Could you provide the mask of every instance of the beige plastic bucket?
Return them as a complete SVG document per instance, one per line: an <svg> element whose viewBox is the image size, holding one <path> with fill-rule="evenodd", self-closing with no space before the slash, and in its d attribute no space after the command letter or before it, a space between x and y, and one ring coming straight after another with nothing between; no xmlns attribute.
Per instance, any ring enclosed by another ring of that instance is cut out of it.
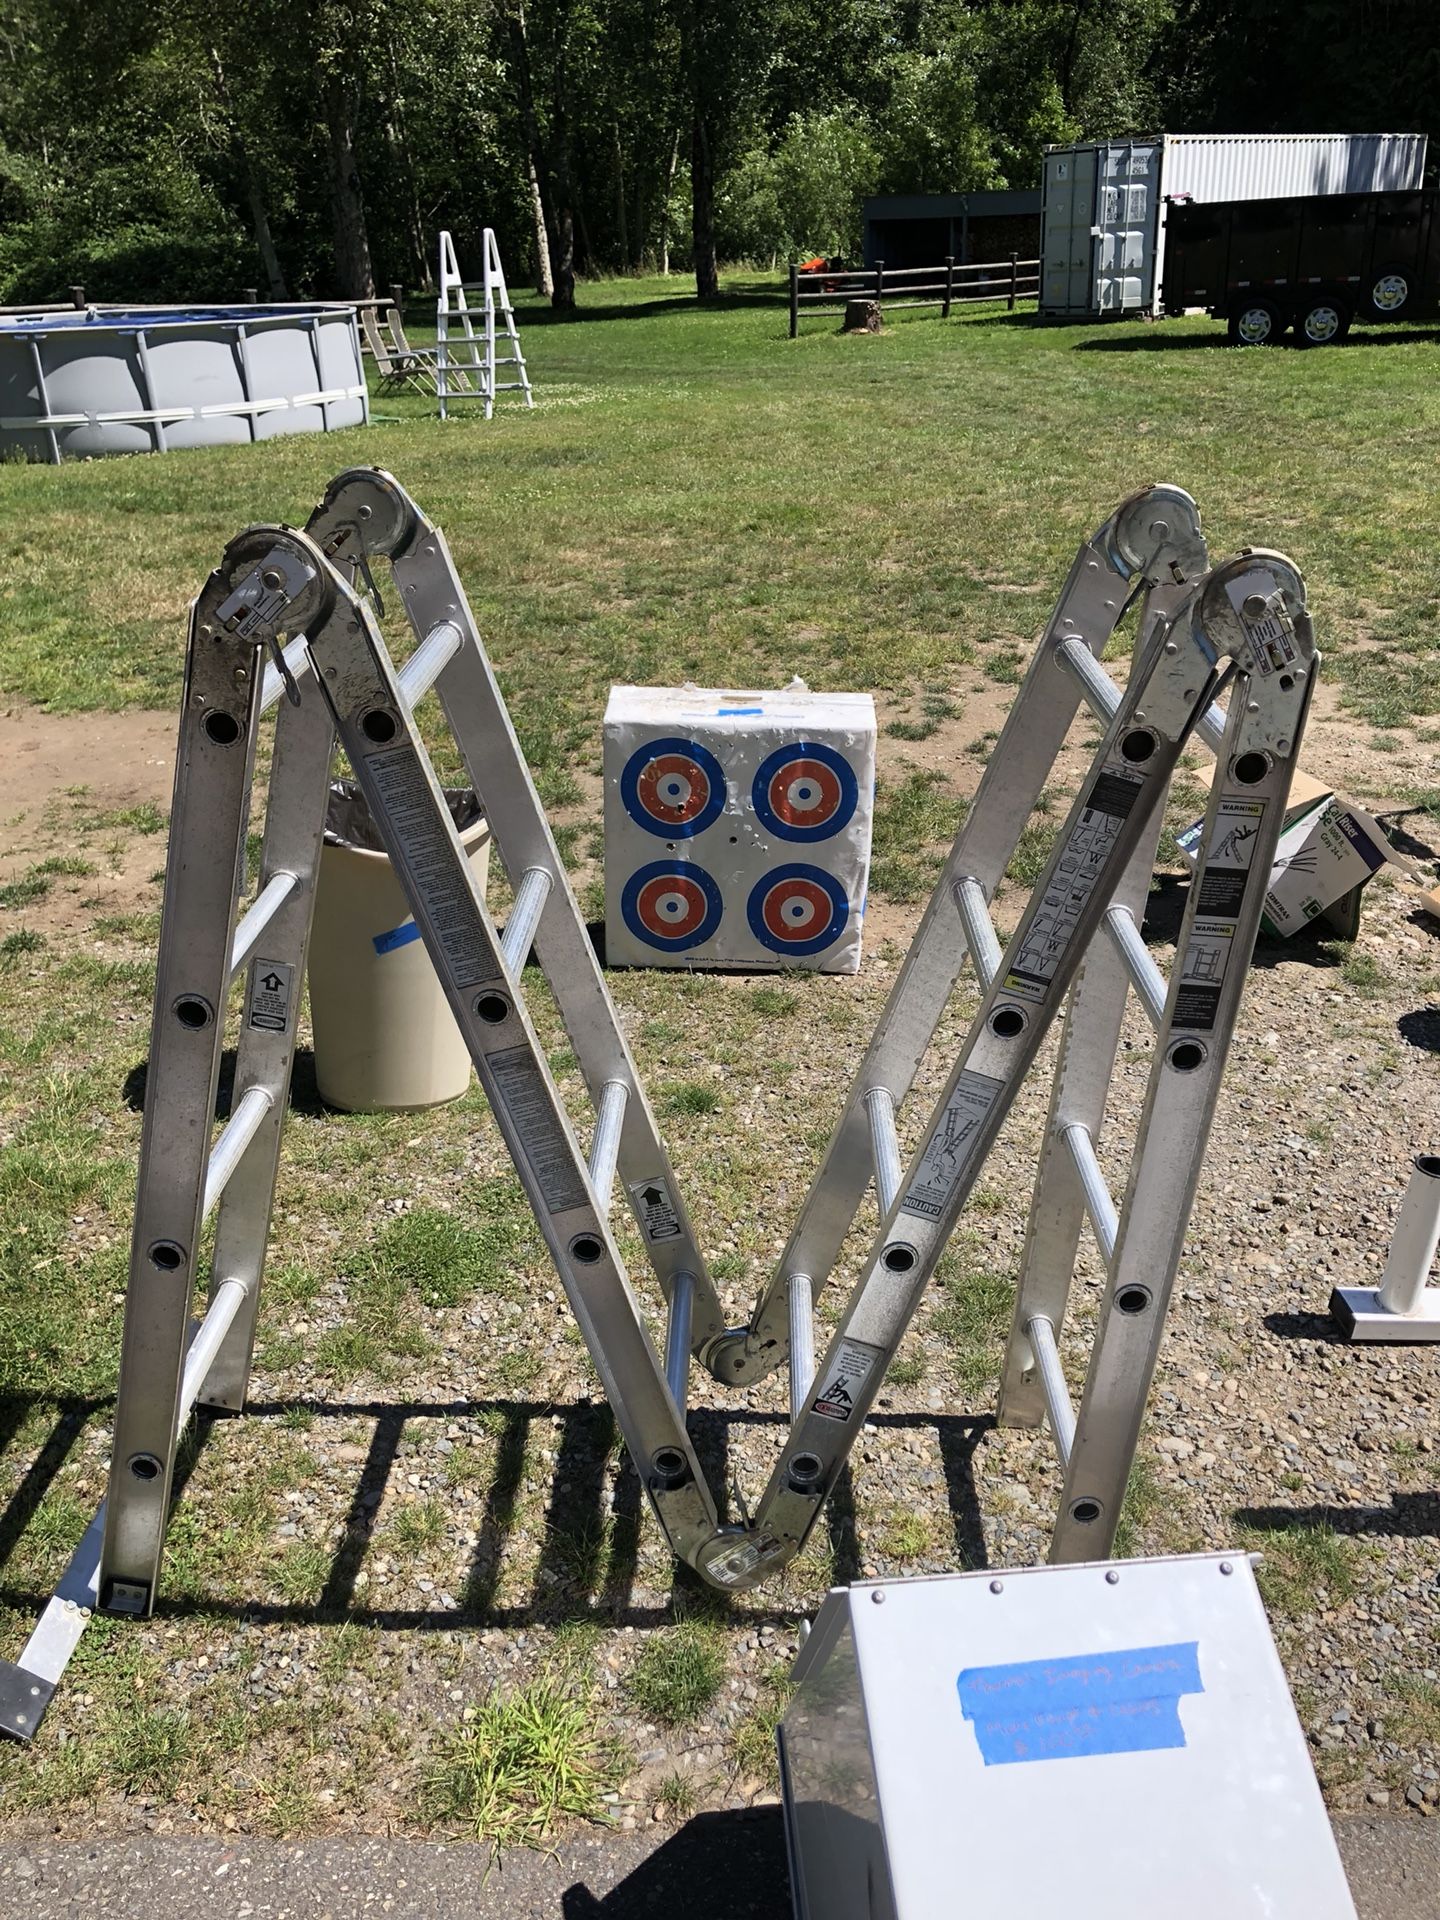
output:
<svg viewBox="0 0 1440 1920"><path fill-rule="evenodd" d="M317 1088L330 1106L353 1112L418 1109L454 1100L467 1091L472 1071L470 1058L422 941L416 935L410 909L361 798L350 783L335 783L320 862L308 971ZM446 794L482 892L488 875L490 833L472 791Z"/></svg>

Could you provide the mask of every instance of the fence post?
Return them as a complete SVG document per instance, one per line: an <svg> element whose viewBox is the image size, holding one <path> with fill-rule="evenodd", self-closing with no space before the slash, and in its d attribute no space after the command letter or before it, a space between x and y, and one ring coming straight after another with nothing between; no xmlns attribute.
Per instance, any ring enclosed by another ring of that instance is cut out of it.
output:
<svg viewBox="0 0 1440 1920"><path fill-rule="evenodd" d="M798 263L791 261L789 269L789 338L796 339L798 332L799 302L799 272Z"/></svg>
<svg viewBox="0 0 1440 1920"><path fill-rule="evenodd" d="M1018 258L1017 252L1013 251L1009 253L1010 275L1010 281L1007 307L1009 311L1014 311L1017 296Z"/></svg>
<svg viewBox="0 0 1440 1920"><path fill-rule="evenodd" d="M874 295L877 308L881 306L883 298L883 286L884 264L883 260L877 260L875 270L875 288Z"/></svg>
<svg viewBox="0 0 1440 1920"><path fill-rule="evenodd" d="M71 285L70 292L72 306L78 310L83 310L86 305L85 293L83 285Z"/></svg>
<svg viewBox="0 0 1440 1920"><path fill-rule="evenodd" d="M404 288L402 283L391 283L390 292L392 306L397 313L403 312L403 304Z"/></svg>
<svg viewBox="0 0 1440 1920"><path fill-rule="evenodd" d="M942 318L949 318L952 304L954 275L954 255L945 257L945 282L944 297L942 305Z"/></svg>
<svg viewBox="0 0 1440 1920"><path fill-rule="evenodd" d="M242 290L242 297L245 304L254 305L258 304L258 288L250 287Z"/></svg>

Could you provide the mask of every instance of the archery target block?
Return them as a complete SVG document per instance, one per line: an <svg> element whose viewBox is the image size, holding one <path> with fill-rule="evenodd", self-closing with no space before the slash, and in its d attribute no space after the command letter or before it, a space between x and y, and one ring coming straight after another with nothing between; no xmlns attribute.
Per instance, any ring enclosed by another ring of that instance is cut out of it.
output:
<svg viewBox="0 0 1440 1920"><path fill-rule="evenodd" d="M610 964L856 972L859 965L873 813L876 719L870 695L813 693L798 682L781 692L613 687L604 718L606 950Z"/></svg>

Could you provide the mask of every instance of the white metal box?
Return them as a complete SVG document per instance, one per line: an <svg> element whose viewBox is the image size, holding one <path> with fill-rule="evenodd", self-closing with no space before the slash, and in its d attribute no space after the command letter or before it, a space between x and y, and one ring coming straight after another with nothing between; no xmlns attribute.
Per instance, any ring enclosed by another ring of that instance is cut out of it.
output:
<svg viewBox="0 0 1440 1920"><path fill-rule="evenodd" d="M604 717L606 956L609 964L771 970L783 967L854 973L859 967L872 826L876 729L873 698L865 694L816 694L797 681L782 692L614 687Z"/></svg>
<svg viewBox="0 0 1440 1920"><path fill-rule="evenodd" d="M1356 1920L1339 1855L1247 1556L1236 1552L860 1584L829 1593L793 1668L798 1689L779 1732L796 1920L1157 1920Z"/></svg>
<svg viewBox="0 0 1440 1920"><path fill-rule="evenodd" d="M1181 196L1199 202L1418 189L1422 183L1427 147L1426 135L1398 134L1197 135L1167 134L1142 140L1089 143L1047 149L1044 165L1040 313L1077 318L1156 311L1163 276L1166 199Z"/></svg>

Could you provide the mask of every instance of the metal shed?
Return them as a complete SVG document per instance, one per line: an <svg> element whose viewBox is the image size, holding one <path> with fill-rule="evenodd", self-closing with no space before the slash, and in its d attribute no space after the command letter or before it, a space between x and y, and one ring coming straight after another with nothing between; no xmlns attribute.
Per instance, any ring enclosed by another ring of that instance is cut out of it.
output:
<svg viewBox="0 0 1440 1920"><path fill-rule="evenodd" d="M864 265L872 268L879 260L894 268L937 265L949 256L959 263L1002 260L1013 250L1026 260L1039 257L1042 193L1037 189L1016 191L985 190L953 195L895 195L871 197L864 202Z"/></svg>

